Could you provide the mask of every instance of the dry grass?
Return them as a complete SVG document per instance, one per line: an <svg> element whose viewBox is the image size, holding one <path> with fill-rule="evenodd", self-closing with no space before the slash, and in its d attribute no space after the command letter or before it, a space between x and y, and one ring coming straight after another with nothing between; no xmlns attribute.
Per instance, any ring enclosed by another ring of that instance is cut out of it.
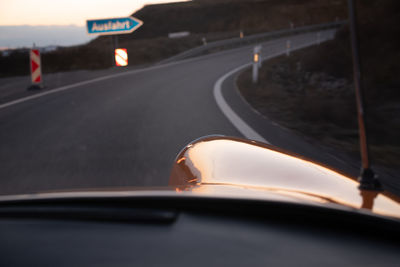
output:
<svg viewBox="0 0 400 267"><path fill-rule="evenodd" d="M359 154L359 144L355 100L352 84L348 83L336 91L322 90L318 88L318 84L310 85L308 80L303 76L310 76L309 72L302 70L297 70L298 62L304 62L305 56L316 52L315 47L294 53L290 58L282 57L271 60L264 64L260 71L260 82L256 85L252 84L251 77L251 69L244 72L238 77L238 86L245 99L261 113L285 127L293 130L313 142L326 146L342 150L354 155ZM388 118L381 120L386 115L373 109L376 113L369 117L368 121L370 125L369 132L371 154L375 162L391 168L398 168L400 164L400 157L399 126L396 121ZM400 113L398 109L396 114L390 114L394 117L398 117ZM385 104L381 102L381 109L385 111ZM382 129L393 129L390 131L382 131Z"/></svg>
<svg viewBox="0 0 400 267"><path fill-rule="evenodd" d="M343 28L337 34L334 40L325 43L321 45L295 52L288 58L282 57L269 61L260 71L260 84L256 86L252 85L250 79L250 71L244 72L239 79L239 85L245 98L261 112L288 127L320 143L353 153L358 153L358 138L354 91L352 83L352 66L349 33L347 28ZM398 48L400 44L400 29L398 22L400 14L400 2L395 0L386 0L382 1L357 1L360 42L360 52L362 63L363 82L369 142L373 161L400 170L400 90L400 52Z"/></svg>

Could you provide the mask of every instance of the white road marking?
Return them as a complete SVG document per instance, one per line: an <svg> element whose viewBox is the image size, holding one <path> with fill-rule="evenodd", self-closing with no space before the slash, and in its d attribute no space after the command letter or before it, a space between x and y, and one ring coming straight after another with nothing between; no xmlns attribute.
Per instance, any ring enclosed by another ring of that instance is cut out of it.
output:
<svg viewBox="0 0 400 267"><path fill-rule="evenodd" d="M235 127L241 133L248 139L258 141L269 144L270 143L260 135L241 119L230 107L225 100L222 94L222 84L225 80L227 78L234 73L243 69L250 66L253 63L247 63L236 68L227 73L218 79L214 86L214 91L213 89L214 96L218 106L222 112L229 120Z"/></svg>
<svg viewBox="0 0 400 267"><path fill-rule="evenodd" d="M161 65L157 65L141 69L133 70L115 74L112 74L80 82L52 89L44 92L14 100L6 103L0 104L0 109L1 109L21 103L48 95L52 94L71 89L77 87L97 82L126 75L130 75L135 73L139 73L152 70L171 66L196 60L203 59L201 58L192 58L186 59L181 61L173 62Z"/></svg>

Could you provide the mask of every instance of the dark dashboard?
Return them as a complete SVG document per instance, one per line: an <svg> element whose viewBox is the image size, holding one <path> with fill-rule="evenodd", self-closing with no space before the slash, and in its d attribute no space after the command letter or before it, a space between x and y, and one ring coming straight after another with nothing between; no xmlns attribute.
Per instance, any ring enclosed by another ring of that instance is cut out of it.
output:
<svg viewBox="0 0 400 267"><path fill-rule="evenodd" d="M299 266L398 266L400 255L398 222L349 212L280 203L266 203L254 201L242 201L214 199L183 199L175 200L158 198L125 201L61 201L52 203L42 202L26 204L2 204L0 208L0 266L211 266L265 266L270 265Z"/></svg>

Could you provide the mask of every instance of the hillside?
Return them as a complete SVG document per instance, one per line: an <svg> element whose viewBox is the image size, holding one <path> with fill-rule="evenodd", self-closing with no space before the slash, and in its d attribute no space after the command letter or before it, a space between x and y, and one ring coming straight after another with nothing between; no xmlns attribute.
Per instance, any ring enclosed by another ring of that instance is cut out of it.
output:
<svg viewBox="0 0 400 267"><path fill-rule="evenodd" d="M125 36L120 36L129 39L144 39L167 36L169 32L189 31L192 33L199 33L234 32L238 33L241 29L246 34L275 30L290 27L291 22L296 26L300 26L333 21L336 19L344 19L346 16L345 2L340 0L320 1L322 0L304 0L300 1L288 0L273 0L227 1L222 0L210 1L201 0L188 2L145 6L145 7L132 15L144 21L144 25L133 34Z"/></svg>
<svg viewBox="0 0 400 267"><path fill-rule="evenodd" d="M353 81L351 50L348 28L344 27L336 35L335 39L318 46L299 51L288 57L281 57L270 61L264 65L260 72L262 79L257 86L251 84L250 71L243 73L239 80L243 94L259 111L283 125L296 131L316 143L346 151L359 158L358 130ZM400 15L400 2L393 0L383 1L357 1L359 17L360 52L363 76L367 129L370 143L372 160L375 164L382 165L393 170L398 174L400 170L400 75L400 53L398 49L400 45L398 19Z"/></svg>

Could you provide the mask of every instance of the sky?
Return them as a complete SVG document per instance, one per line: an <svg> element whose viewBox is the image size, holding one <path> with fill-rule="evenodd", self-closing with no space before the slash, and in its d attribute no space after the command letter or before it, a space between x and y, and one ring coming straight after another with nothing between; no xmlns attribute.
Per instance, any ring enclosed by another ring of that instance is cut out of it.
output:
<svg viewBox="0 0 400 267"><path fill-rule="evenodd" d="M119 17L129 16L134 12L147 4L173 2L181 0L78 0L0 0L0 48L5 47L13 47L30 46L34 41L38 46L55 45L70 45L77 44L89 41L93 37L86 34L86 20L91 19Z"/></svg>

